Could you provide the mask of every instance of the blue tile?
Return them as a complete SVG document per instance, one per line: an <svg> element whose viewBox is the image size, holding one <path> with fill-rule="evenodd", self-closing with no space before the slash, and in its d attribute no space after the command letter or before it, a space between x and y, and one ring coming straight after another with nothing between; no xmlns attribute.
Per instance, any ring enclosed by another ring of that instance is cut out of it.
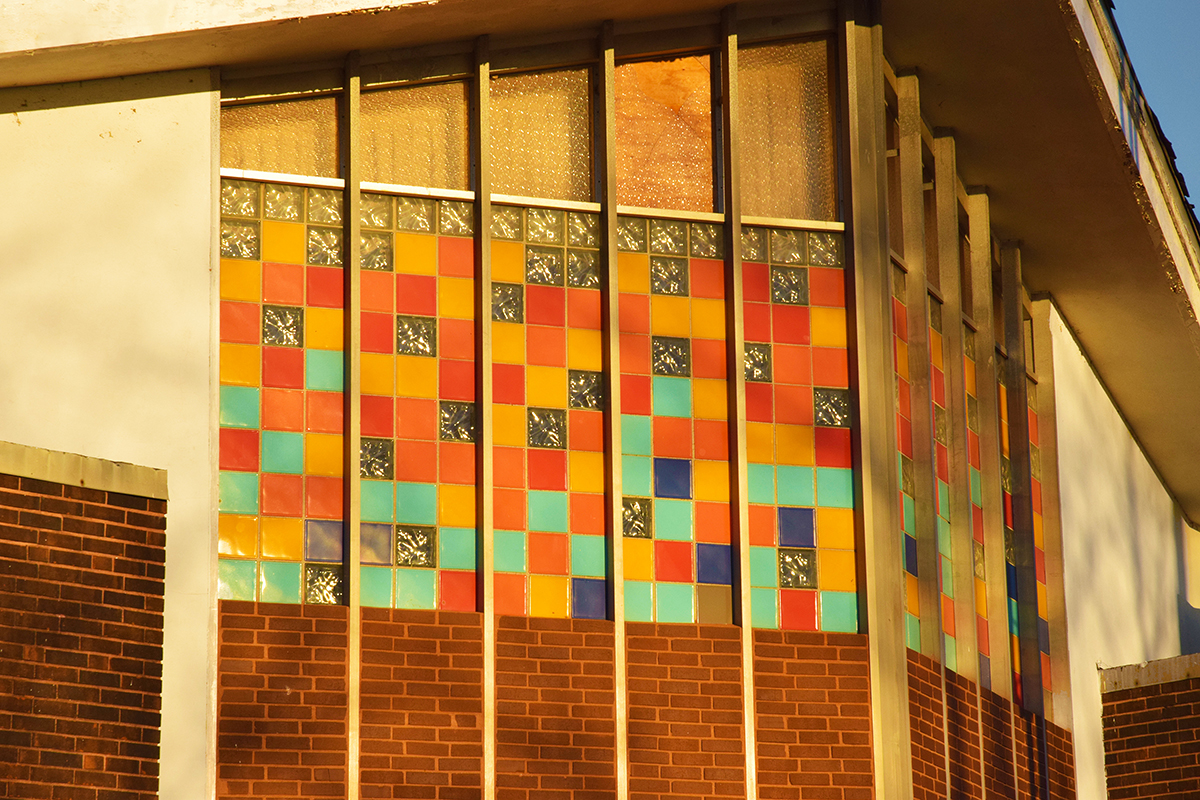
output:
<svg viewBox="0 0 1200 800"><path fill-rule="evenodd" d="M654 458L654 481L655 496L668 498L685 499L691 499L691 464L690 460L678 459Z"/></svg>
<svg viewBox="0 0 1200 800"><path fill-rule="evenodd" d="M731 546L706 543L698 543L697 548L697 582L704 584L711 584L732 585L732 569Z"/></svg>
<svg viewBox="0 0 1200 800"><path fill-rule="evenodd" d="M343 542L342 523L337 521L307 520L305 524L305 561L338 562L342 561Z"/></svg>
<svg viewBox="0 0 1200 800"><path fill-rule="evenodd" d="M908 573L915 576L919 575L918 571L917 548L915 537L904 535L905 568Z"/></svg>
<svg viewBox="0 0 1200 800"><path fill-rule="evenodd" d="M810 508L797 508L779 507L778 514L779 546L787 547L803 547L810 548L815 546L814 523L814 510Z"/></svg>
<svg viewBox="0 0 1200 800"><path fill-rule="evenodd" d="M392 565L392 526L387 524L380 524L363 522L360 526L360 548L361 560L362 564L383 565Z"/></svg>
<svg viewBox="0 0 1200 800"><path fill-rule="evenodd" d="M605 580L581 578L572 578L572 617L579 619L607 619L607 589Z"/></svg>

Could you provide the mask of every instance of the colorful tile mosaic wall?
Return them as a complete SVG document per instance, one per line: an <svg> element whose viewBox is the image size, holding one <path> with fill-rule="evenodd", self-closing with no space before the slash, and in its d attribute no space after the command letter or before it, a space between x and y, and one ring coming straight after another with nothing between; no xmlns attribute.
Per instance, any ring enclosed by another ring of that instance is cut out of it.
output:
<svg viewBox="0 0 1200 800"><path fill-rule="evenodd" d="M909 376L907 308L905 303L907 275L899 266L893 264L893 284L892 315L896 385L897 467L900 490L899 499L901 518L905 581L905 635L908 648L921 650L920 617L920 592L918 580L918 563L915 516L911 386Z"/></svg>
<svg viewBox="0 0 1200 800"><path fill-rule="evenodd" d="M219 597L279 602L338 603L342 602L343 519L343 296L341 191L223 179L221 186L219 485Z"/></svg>
<svg viewBox="0 0 1200 800"><path fill-rule="evenodd" d="M990 653L990 641L988 620L981 467L979 413L977 394L976 337L972 329L963 325L963 368L966 402L968 473L970 485L972 549L974 574L974 600L975 604L980 683L987 688L991 688Z"/></svg>
<svg viewBox="0 0 1200 800"><path fill-rule="evenodd" d="M1047 695L1052 691L1048 613L1048 601L1042 497L1041 468L1038 407L1038 384L1030 379L1027 386L1029 425L1032 517L1036 581L1037 585L1038 635L1042 682Z"/></svg>
<svg viewBox="0 0 1200 800"><path fill-rule="evenodd" d="M997 351L996 368L996 377L998 389L998 398L1001 456L1001 485L1002 491L1007 603L1010 651L1015 696L1019 699L1021 694L1019 633L1019 623L1017 602L1018 580L1015 558L1015 540L1012 495L1013 484L1010 456L1010 439L1007 388L1006 383L1007 357Z"/></svg>
<svg viewBox="0 0 1200 800"><path fill-rule="evenodd" d="M937 546L939 553L938 583L941 608L943 635L943 663L950 670L957 671L956 624L952 551L950 490L949 481L949 456L950 422L947 408L945 362L948 350L943 335L943 306L939 299L929 296L929 331L931 370L932 428L934 435L934 474Z"/></svg>

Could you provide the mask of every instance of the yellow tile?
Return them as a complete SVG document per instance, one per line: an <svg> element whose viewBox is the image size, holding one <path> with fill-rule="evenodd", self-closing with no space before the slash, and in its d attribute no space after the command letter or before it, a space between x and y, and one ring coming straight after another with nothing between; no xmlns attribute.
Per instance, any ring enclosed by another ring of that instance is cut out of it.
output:
<svg viewBox="0 0 1200 800"><path fill-rule="evenodd" d="M649 263L649 256L644 254L628 253L619 253L618 258L618 279L619 291L645 294L650 292Z"/></svg>
<svg viewBox="0 0 1200 800"><path fill-rule="evenodd" d="M976 396L977 389L976 384L976 373L974 363L964 357L964 381L967 395Z"/></svg>
<svg viewBox="0 0 1200 800"><path fill-rule="evenodd" d="M525 406L493 404L493 430L494 444L502 446L509 446L524 447L526 443L527 420Z"/></svg>
<svg viewBox="0 0 1200 800"><path fill-rule="evenodd" d="M725 305L723 300L698 298L693 298L691 302L691 316L692 336L711 339L725 339Z"/></svg>
<svg viewBox="0 0 1200 800"><path fill-rule="evenodd" d="M262 519L261 529L262 558L302 560L303 520L296 518L278 518L266 517Z"/></svg>
<svg viewBox="0 0 1200 800"><path fill-rule="evenodd" d="M438 486L439 524L443 526L469 528L476 526L475 505L475 487L449 484L442 484Z"/></svg>
<svg viewBox="0 0 1200 800"><path fill-rule="evenodd" d="M570 578L563 576L530 575L529 600L530 615L536 617L543 617L564 618L569 617L569 596Z"/></svg>
<svg viewBox="0 0 1200 800"><path fill-rule="evenodd" d="M818 585L822 591L856 591L856 576L855 553L851 550L832 550L820 549L817 556L818 564Z"/></svg>
<svg viewBox="0 0 1200 800"><path fill-rule="evenodd" d="M1045 550L1044 531L1044 527L1042 515L1035 513L1033 515L1033 530L1034 544L1037 549Z"/></svg>
<svg viewBox="0 0 1200 800"><path fill-rule="evenodd" d="M671 296L656 295L651 297L651 332L655 335L682 337L688 337L691 333L690 304L688 298Z"/></svg>
<svg viewBox="0 0 1200 800"><path fill-rule="evenodd" d="M1037 583L1037 600L1038 616L1043 619L1048 619L1048 594L1045 584Z"/></svg>
<svg viewBox="0 0 1200 800"><path fill-rule="evenodd" d="M817 508L816 513L816 525L817 543L823 548L830 548L852 550L855 546L854 515L852 509Z"/></svg>
<svg viewBox="0 0 1200 800"><path fill-rule="evenodd" d="M569 368L598 371L602 369L602 332L595 330L569 328L567 332L567 362Z"/></svg>
<svg viewBox="0 0 1200 800"><path fill-rule="evenodd" d="M436 275L437 253L437 236L399 232L394 235L394 260L396 272L405 274L428 275Z"/></svg>
<svg viewBox="0 0 1200 800"><path fill-rule="evenodd" d="M306 260L305 224L299 223L265 220L262 223L262 246L261 255L263 261L296 264L304 264Z"/></svg>
<svg viewBox="0 0 1200 800"><path fill-rule="evenodd" d="M844 309L813 307L810 311L811 341L813 346L838 347L846 347L847 343L846 318Z"/></svg>
<svg viewBox="0 0 1200 800"><path fill-rule="evenodd" d="M474 280L466 278L439 277L438 282L438 303L441 316L463 319L474 319Z"/></svg>
<svg viewBox="0 0 1200 800"><path fill-rule="evenodd" d="M257 553L258 518L253 516L226 514L219 514L219 538L218 551L220 555L231 556L254 557Z"/></svg>
<svg viewBox="0 0 1200 800"><path fill-rule="evenodd" d="M986 584L981 578L974 578L975 588L975 606L976 614L986 619L987 615Z"/></svg>
<svg viewBox="0 0 1200 800"><path fill-rule="evenodd" d="M652 581L654 577L653 562L653 541L646 539L623 538L624 579L630 580Z"/></svg>
<svg viewBox="0 0 1200 800"><path fill-rule="evenodd" d="M998 386L998 405L1000 417L1002 421L1007 422L1008 418L1007 399L1007 390L1005 386Z"/></svg>
<svg viewBox="0 0 1200 800"><path fill-rule="evenodd" d="M603 454L598 452L570 451L569 457L570 490L576 492L582 492L603 493L605 488L604 459Z"/></svg>
<svg viewBox="0 0 1200 800"><path fill-rule="evenodd" d="M305 470L307 474L323 476L341 476L343 469L342 438L341 434L305 434Z"/></svg>
<svg viewBox="0 0 1200 800"><path fill-rule="evenodd" d="M813 429L809 426L776 424L776 451L779 464L810 466L814 465Z"/></svg>
<svg viewBox="0 0 1200 800"><path fill-rule="evenodd" d="M394 378L395 364L394 356L384 354L368 353L361 353L361 392L373 395L393 396L395 392L395 382ZM426 358L425 361L434 362L433 358ZM417 358L410 355L408 358Z"/></svg>
<svg viewBox="0 0 1200 800"><path fill-rule="evenodd" d="M1001 431L1001 448L1003 456L1009 456L1009 427L1007 421L1002 420L1000 425Z"/></svg>
<svg viewBox="0 0 1200 800"><path fill-rule="evenodd" d="M1019 668L1020 660L1020 655L1019 638L1015 635L1010 635L1010 656L1013 667L1015 673L1020 674Z"/></svg>
<svg viewBox="0 0 1200 800"><path fill-rule="evenodd" d="M698 460L694 462L694 483L695 499L701 501L709 501L728 502L730 498L729 473L728 462L719 461Z"/></svg>
<svg viewBox="0 0 1200 800"><path fill-rule="evenodd" d="M395 356L396 395L401 397L422 398L437 398L437 359L429 357L406 355Z"/></svg>
<svg viewBox="0 0 1200 800"><path fill-rule="evenodd" d="M260 348L255 345L220 343L220 383L255 387L260 385L260 369L261 363Z"/></svg>
<svg viewBox="0 0 1200 800"><path fill-rule="evenodd" d="M895 367L897 373L903 380L909 380L908 348L906 343L896 338L895 343L895 358L896 362Z"/></svg>
<svg viewBox="0 0 1200 800"><path fill-rule="evenodd" d="M908 613L920 617L919 586L919 582L915 576L905 573L906 585L906 606Z"/></svg>
<svg viewBox="0 0 1200 800"><path fill-rule="evenodd" d="M526 370L526 402L528 406L559 408L567 408L567 372L565 368L539 366L528 366Z"/></svg>
<svg viewBox="0 0 1200 800"><path fill-rule="evenodd" d="M220 259L220 295L222 299L258 302L261 298L261 266L259 262L230 259Z"/></svg>
<svg viewBox="0 0 1200 800"><path fill-rule="evenodd" d="M518 242L502 241L493 241L491 248L492 261L491 261L493 280L516 283L523 283L525 279L524 245Z"/></svg>
<svg viewBox="0 0 1200 800"><path fill-rule="evenodd" d="M718 379L694 379L692 383L693 395L693 412L695 417L699 419L720 420L727 419L728 413L728 395L726 381Z"/></svg>
<svg viewBox="0 0 1200 800"><path fill-rule="evenodd" d="M493 360L498 363L525 364L525 333L523 324L507 322L492 322L492 352Z"/></svg>
<svg viewBox="0 0 1200 800"><path fill-rule="evenodd" d="M942 335L936 331L930 329L930 353L932 366L940 370L944 370L944 344Z"/></svg>
<svg viewBox="0 0 1200 800"><path fill-rule="evenodd" d="M774 431L772 423L747 422L746 426L747 460L754 463L775 463L774 456Z"/></svg>
<svg viewBox="0 0 1200 800"><path fill-rule="evenodd" d="M343 313L341 309L318 308L305 308L305 337L304 346L311 349L334 350L342 350L344 337L343 328Z"/></svg>

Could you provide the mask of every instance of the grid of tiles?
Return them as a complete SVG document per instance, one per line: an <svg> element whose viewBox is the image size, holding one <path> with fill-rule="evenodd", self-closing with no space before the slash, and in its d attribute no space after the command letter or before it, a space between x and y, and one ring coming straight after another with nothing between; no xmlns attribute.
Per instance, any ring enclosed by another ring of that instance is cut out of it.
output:
<svg viewBox="0 0 1200 800"><path fill-rule="evenodd" d="M743 230L743 278L750 559L752 625L758 628L857 632L851 429L844 272L840 238L832 234L785 229L747 228Z"/></svg>
<svg viewBox="0 0 1200 800"><path fill-rule="evenodd" d="M605 505L604 418L607 394L603 375L598 214L494 205L491 225L493 398L495 551L495 590L497 614L600 619L607 618Z"/></svg>
<svg viewBox="0 0 1200 800"><path fill-rule="evenodd" d="M943 632L943 663L950 671L957 671L956 625L953 568L951 542L951 512L949 478L949 413L947 409L945 363L948 350L943 335L943 307L940 300L930 295L929 341L930 345L932 414L934 441L936 532L939 555L938 580Z"/></svg>
<svg viewBox="0 0 1200 800"><path fill-rule="evenodd" d="M1003 504L1003 515L1009 638L1015 697L1021 699L1019 632L1019 623L1017 603L1017 569L1015 563L1012 493L1013 489L1010 448L1010 437L1006 379L1007 357L997 351L996 365L998 393L1001 455L1001 481Z"/></svg>
<svg viewBox="0 0 1200 800"><path fill-rule="evenodd" d="M342 598L343 498L343 296L341 192L331 190L223 179L221 189L219 512L219 596L224 599L339 604Z"/></svg>
<svg viewBox="0 0 1200 800"><path fill-rule="evenodd" d="M361 203L362 242L361 389L361 602L367 606L458 611L475 611L476 517L475 300L473 207L466 202L363 193Z"/></svg>
<svg viewBox="0 0 1200 800"><path fill-rule="evenodd" d="M907 647L920 652L920 604L915 516L911 386L909 376L907 307L905 303L907 274L900 266L893 265L893 283L892 314L896 387L897 463L900 491L899 499L901 516L905 580L905 632Z"/></svg>
<svg viewBox="0 0 1200 800"><path fill-rule="evenodd" d="M968 462L968 473L970 486L972 547L974 579L974 600L975 604L980 683L987 688L991 689L990 654L990 641L988 621L986 575L979 424L979 412L977 394L976 336L971 327L963 326L963 369L966 403Z"/></svg>
<svg viewBox="0 0 1200 800"><path fill-rule="evenodd" d="M1042 491L1039 440L1038 394L1036 382L1029 380L1027 385L1030 450L1032 520L1033 526L1035 569L1037 588L1038 636L1042 683L1048 698L1052 690L1048 614L1048 599L1046 570L1044 525L1042 513Z"/></svg>

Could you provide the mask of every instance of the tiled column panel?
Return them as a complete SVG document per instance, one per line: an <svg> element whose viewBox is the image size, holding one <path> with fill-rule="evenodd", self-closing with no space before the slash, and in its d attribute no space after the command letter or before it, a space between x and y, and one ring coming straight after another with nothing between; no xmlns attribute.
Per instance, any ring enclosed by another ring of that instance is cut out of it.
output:
<svg viewBox="0 0 1200 800"><path fill-rule="evenodd" d="M930 311L929 336L930 348L932 413L934 440L934 475L936 522L936 533L939 556L938 584L943 632L943 662L948 670L957 671L957 653L953 563L951 545L951 527L958 522L951 519L949 473L950 418L947 407L946 362L948 348L943 337L943 307L940 301L931 296L929 300Z"/></svg>
<svg viewBox="0 0 1200 800"><path fill-rule="evenodd" d="M899 266L893 266L893 281L892 318L897 407L896 416L898 451L896 456L899 479L902 530L898 532L903 540L906 609L904 614L906 642L910 649L920 652L920 591L918 581L918 560L915 515L911 386L909 372L907 309L905 303L907 275Z"/></svg>
<svg viewBox="0 0 1200 800"><path fill-rule="evenodd" d="M984 524L980 440L980 424L977 391L976 335L972 329L964 325L963 332L963 369L966 403L968 474L970 483L971 525L973 551L974 597L976 616L976 639L979 655L979 673L981 685L990 689L991 673L987 596Z"/></svg>
<svg viewBox="0 0 1200 800"><path fill-rule="evenodd" d="M1030 379L1027 383L1031 490L1035 568L1037 587L1038 644L1041 663L1042 682L1048 703L1052 690L1052 669L1050 659L1050 642L1044 523L1043 516L1040 452L1039 447L1038 384Z"/></svg>
<svg viewBox="0 0 1200 800"><path fill-rule="evenodd" d="M1008 621L1014 696L1019 704L1021 696L1019 633L1017 601L1017 569L1015 564L1013 519L1012 476L1006 379L1007 367L1007 358L997 351L996 367L1001 455L1001 476L1006 574L1006 589L1008 601Z"/></svg>

